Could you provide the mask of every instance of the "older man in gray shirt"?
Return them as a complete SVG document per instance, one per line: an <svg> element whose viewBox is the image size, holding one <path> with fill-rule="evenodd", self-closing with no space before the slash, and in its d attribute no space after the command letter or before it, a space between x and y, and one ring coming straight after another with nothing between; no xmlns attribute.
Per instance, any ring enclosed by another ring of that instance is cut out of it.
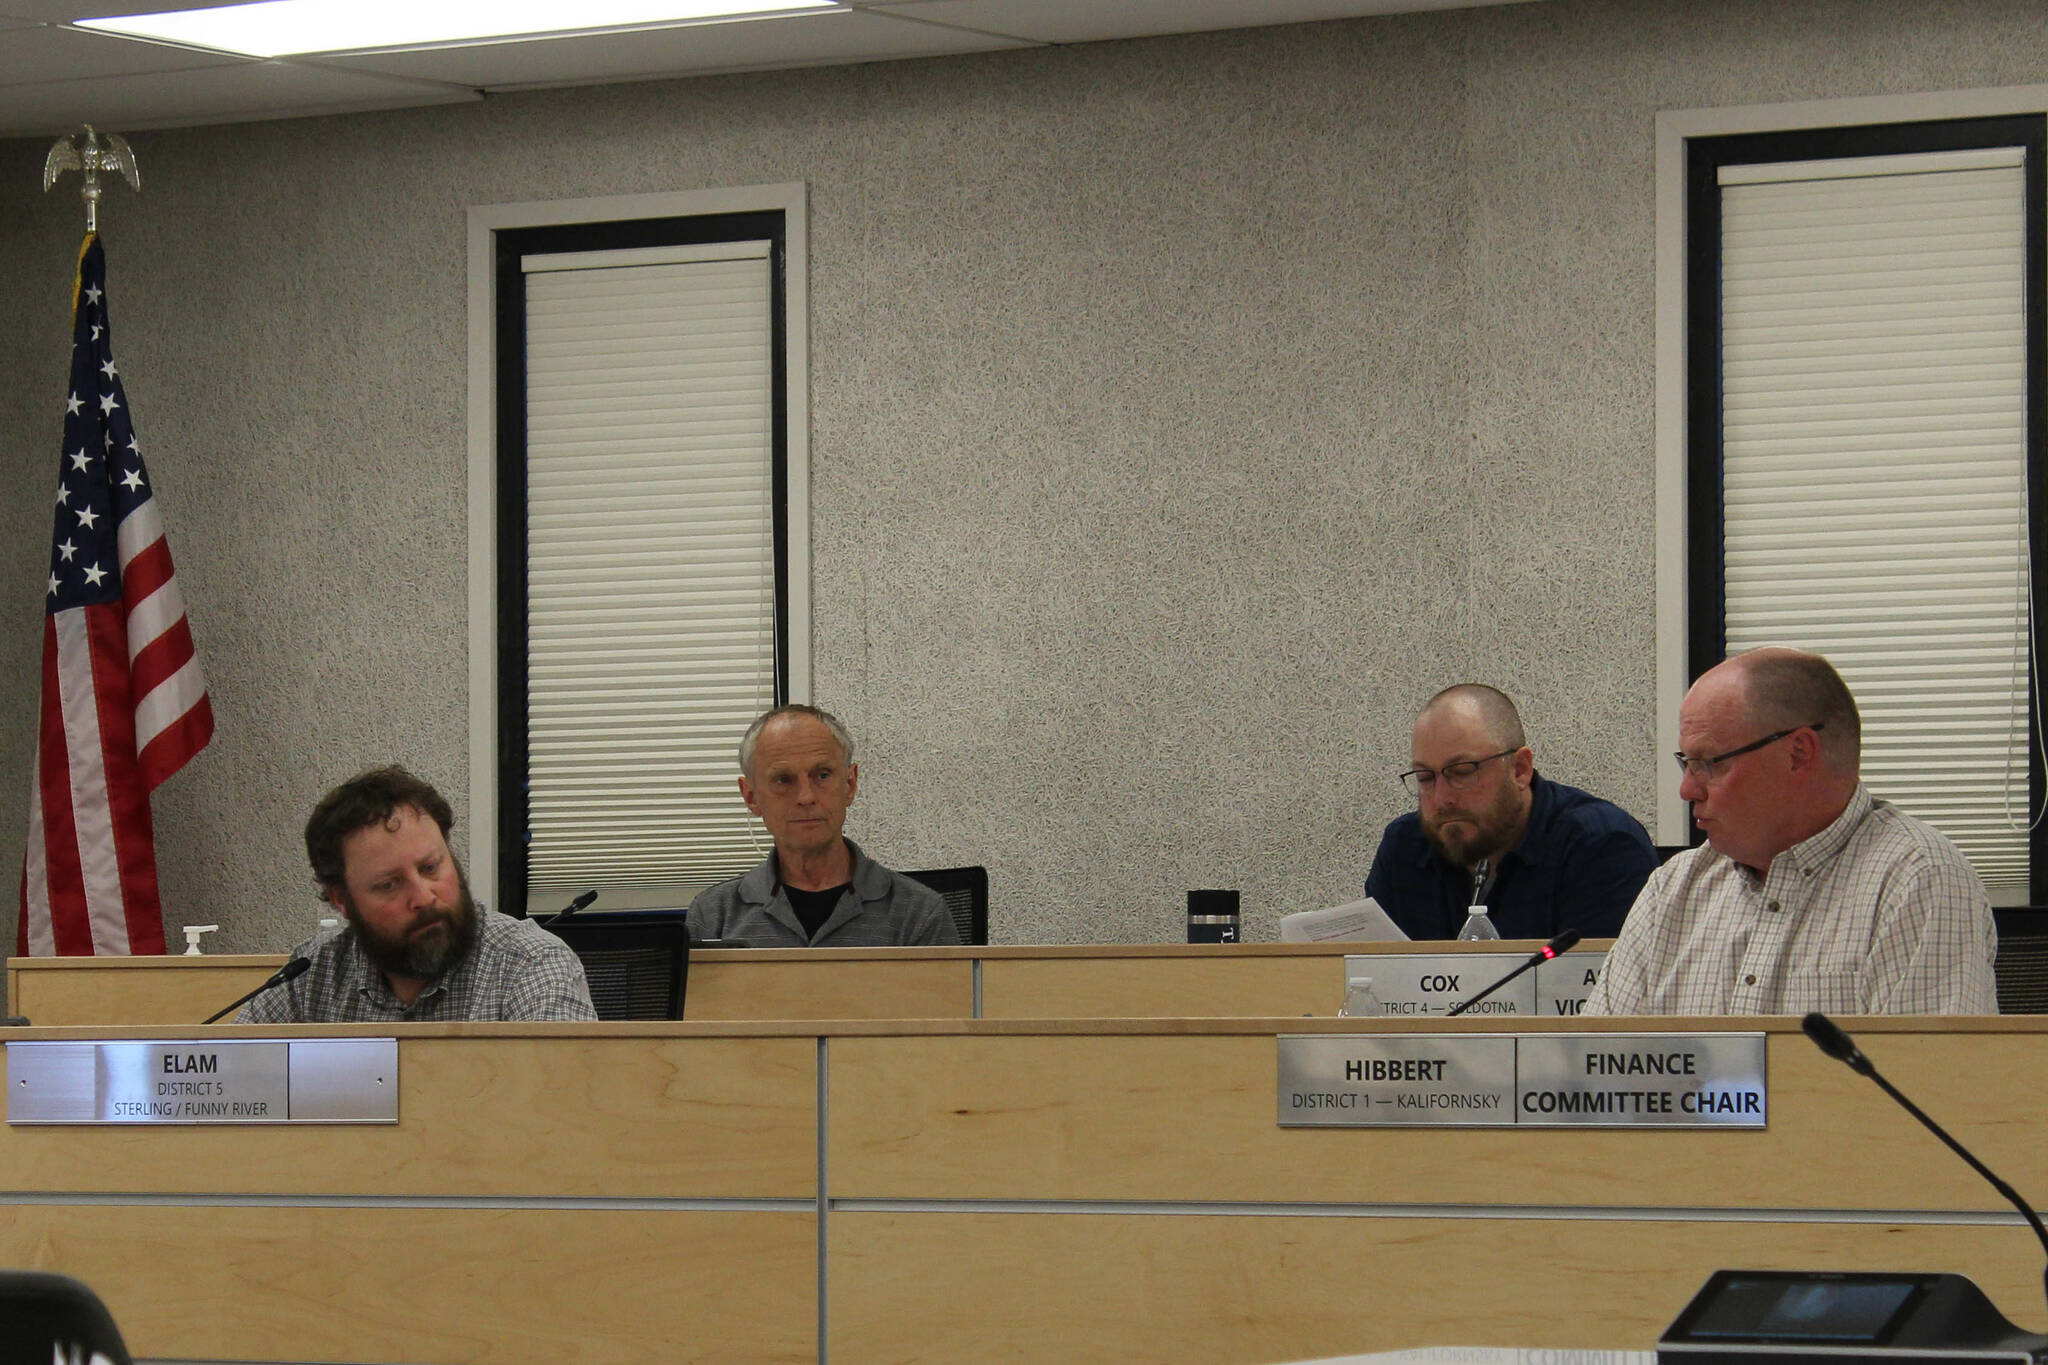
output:
<svg viewBox="0 0 2048 1365"><path fill-rule="evenodd" d="M941 897L927 886L872 862L841 830L859 783L851 738L838 720L822 710L795 703L773 708L752 723L739 745L739 791L747 807L766 824L776 846L770 856L752 871L700 893L689 909L690 932L698 939L735 939L756 947L958 945L959 933Z"/></svg>

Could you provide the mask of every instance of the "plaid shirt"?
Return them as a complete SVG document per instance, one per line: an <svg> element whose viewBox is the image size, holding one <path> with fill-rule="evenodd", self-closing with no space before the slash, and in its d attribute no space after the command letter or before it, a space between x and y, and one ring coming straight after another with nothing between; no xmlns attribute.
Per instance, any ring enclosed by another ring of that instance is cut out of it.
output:
<svg viewBox="0 0 2048 1365"><path fill-rule="evenodd" d="M296 947L291 956L311 958L313 966L298 978L256 996L235 1016L238 1024L570 1020L596 1019L581 961L567 945L532 922L516 920L479 905L479 936L471 953L425 985L410 1007L403 1005L392 992L381 970L363 953L351 928L324 931Z"/></svg>
<svg viewBox="0 0 2048 1365"><path fill-rule="evenodd" d="M1650 878L1626 920L1583 1013L1615 1015L1799 1014L1812 1010L1848 1014L1996 1014L1994 967L1997 937L1983 884L1962 854L1943 835L1859 787L1847 808L1826 829L1775 857L1763 877L1706 845L1678 855Z"/></svg>

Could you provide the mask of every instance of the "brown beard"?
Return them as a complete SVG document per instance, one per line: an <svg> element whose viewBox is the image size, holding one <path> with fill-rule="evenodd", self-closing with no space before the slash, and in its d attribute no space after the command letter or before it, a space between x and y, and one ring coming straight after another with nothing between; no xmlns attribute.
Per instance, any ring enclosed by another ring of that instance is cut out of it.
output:
<svg viewBox="0 0 2048 1365"><path fill-rule="evenodd" d="M429 981L464 959L474 948L480 929L478 913L464 876L459 882L459 899L452 908L418 912L398 937L388 938L373 934L344 897L350 931L367 958L388 976ZM436 941L414 942L411 935L422 923L435 919L445 924L448 932Z"/></svg>
<svg viewBox="0 0 2048 1365"><path fill-rule="evenodd" d="M1426 816L1422 822L1423 832L1439 856L1452 865L1469 868L1481 858L1492 858L1504 853L1515 832L1516 814L1512 798L1512 788L1504 785L1497 791L1493 804L1485 809L1465 808L1465 814L1472 822L1473 832L1458 851L1446 845L1439 832L1440 821L1434 825Z"/></svg>

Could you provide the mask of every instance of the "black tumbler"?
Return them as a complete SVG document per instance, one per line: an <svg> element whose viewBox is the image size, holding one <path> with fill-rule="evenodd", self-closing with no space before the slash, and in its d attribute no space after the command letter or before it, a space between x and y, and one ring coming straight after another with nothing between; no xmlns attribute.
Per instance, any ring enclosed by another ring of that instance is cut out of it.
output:
<svg viewBox="0 0 2048 1365"><path fill-rule="evenodd" d="M1235 889L1190 890L1187 894L1187 941L1192 944L1234 943L1240 941L1240 892Z"/></svg>

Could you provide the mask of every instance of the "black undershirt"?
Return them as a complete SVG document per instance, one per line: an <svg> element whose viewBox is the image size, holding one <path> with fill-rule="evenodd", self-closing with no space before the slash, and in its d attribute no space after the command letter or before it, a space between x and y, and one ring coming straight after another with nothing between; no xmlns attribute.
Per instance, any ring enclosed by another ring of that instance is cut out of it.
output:
<svg viewBox="0 0 2048 1365"><path fill-rule="evenodd" d="M805 932L807 940L814 940L819 930L830 916L842 895L851 888L849 883L817 891L801 890L784 884L782 889Z"/></svg>

